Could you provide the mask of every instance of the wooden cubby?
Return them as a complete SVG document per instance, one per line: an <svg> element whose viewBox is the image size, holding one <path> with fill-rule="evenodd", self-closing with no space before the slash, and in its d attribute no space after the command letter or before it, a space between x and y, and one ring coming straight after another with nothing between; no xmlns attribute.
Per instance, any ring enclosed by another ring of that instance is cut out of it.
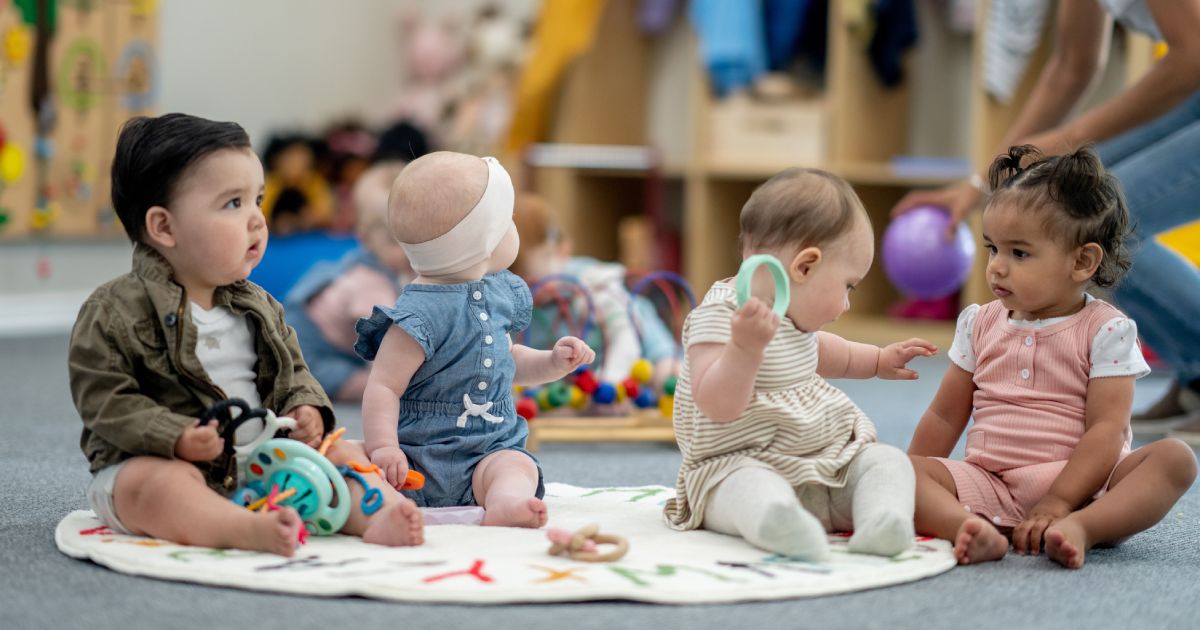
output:
<svg viewBox="0 0 1200 630"><path fill-rule="evenodd" d="M812 166L826 169L850 181L864 202L877 234L877 262L852 299L852 310L828 328L853 340L882 344L919 335L947 348L953 334L953 322L890 318L887 308L901 298L885 277L878 255L878 245L894 203L911 189L937 187L961 180L961 176L911 176L894 172L891 158L912 153L910 130L916 100L909 83L888 89L879 84L860 43L844 21L842 2L830 2L827 60L823 90L824 116L824 158L817 162L729 160L713 153L710 140L714 100L700 61L698 43L681 16L675 35L661 35L652 43L637 31L634 0L610 0L592 48L577 61L565 79L550 142L644 145L660 144L666 134L662 175L678 206L667 210L681 215L681 269L700 296L715 280L735 274L741 259L737 248L738 212L753 189L775 173L790 166ZM535 170L529 184L549 199L580 254L617 258L614 221L639 209L644 193L641 173L560 168ZM962 90L970 111L958 136L966 139L959 154L976 169L984 168L1034 85L1040 66L1050 54L1054 10L1013 101L1003 105L985 93L982 78L982 36L960 53L971 56L969 77L946 77L947 90ZM1109 88L1130 83L1144 72L1152 56L1148 39L1125 32L1110 71ZM982 275L987 253L980 243L977 263L961 295L962 305L992 300ZM656 123L671 128L664 133L649 128L654 101L665 94L672 104ZM977 9L977 33L983 33L989 4L984 0ZM907 72L941 72L941 67L913 67L914 53L906 59ZM952 65L946 55L925 55L922 63ZM674 65L663 65L660 58L674 58Z"/></svg>

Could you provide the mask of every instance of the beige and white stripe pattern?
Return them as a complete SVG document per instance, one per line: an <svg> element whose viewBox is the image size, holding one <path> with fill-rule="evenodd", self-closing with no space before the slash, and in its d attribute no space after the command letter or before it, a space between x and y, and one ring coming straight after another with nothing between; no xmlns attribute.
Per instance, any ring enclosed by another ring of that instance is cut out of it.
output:
<svg viewBox="0 0 1200 630"><path fill-rule="evenodd" d="M818 351L816 335L797 330L790 320L785 318L765 351L763 363L756 377L753 398L739 419L725 424L709 421L695 405L689 364L685 359L676 391L673 426L683 459L676 485L677 497L666 503L665 514L671 527L682 530L699 528L710 491L734 470L749 466L770 467L797 488L807 483L833 487L844 487L847 464L866 446L876 441L875 428L862 411L843 393L816 374ZM701 303L688 317L683 332L684 348L700 343L729 343L737 293L729 282L716 282Z"/></svg>

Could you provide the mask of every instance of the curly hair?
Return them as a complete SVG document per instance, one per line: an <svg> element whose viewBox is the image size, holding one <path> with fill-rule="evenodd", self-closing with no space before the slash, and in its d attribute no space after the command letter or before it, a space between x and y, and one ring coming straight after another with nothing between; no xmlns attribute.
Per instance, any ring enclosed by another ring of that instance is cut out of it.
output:
<svg viewBox="0 0 1200 630"><path fill-rule="evenodd" d="M1044 213L1043 226L1054 239L1069 249L1092 243L1098 244L1103 252L1103 258L1092 280L1096 286L1108 288L1116 285L1131 267L1131 256L1126 243L1133 231L1133 225L1120 182L1104 168L1098 155L1091 146L1085 146L1069 154L1045 157L1032 144L1011 147L1007 154L998 156L989 167L989 181L992 191L987 207L1003 203Z"/></svg>

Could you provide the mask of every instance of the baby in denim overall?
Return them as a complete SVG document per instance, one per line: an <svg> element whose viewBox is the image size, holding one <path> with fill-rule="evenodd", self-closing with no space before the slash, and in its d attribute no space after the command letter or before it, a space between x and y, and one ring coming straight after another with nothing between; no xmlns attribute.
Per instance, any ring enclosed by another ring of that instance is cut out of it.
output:
<svg viewBox="0 0 1200 630"><path fill-rule="evenodd" d="M365 446L372 463L381 467L389 483L400 489L410 468L426 476L423 489L404 492L423 507L478 505L485 509L484 525L540 527L547 521L542 472L536 459L523 448L528 432L526 421L515 413L512 384L540 384L560 378L596 357L583 341L573 337L560 338L552 349L544 352L511 343L510 333L524 329L531 319L532 299L527 285L509 270L520 244L512 219L514 190L508 174L495 159L439 151L414 160L394 181L389 202L389 225L393 237L402 245L417 275L391 308L377 306L370 317L358 320L356 353L373 362L363 398Z"/></svg>

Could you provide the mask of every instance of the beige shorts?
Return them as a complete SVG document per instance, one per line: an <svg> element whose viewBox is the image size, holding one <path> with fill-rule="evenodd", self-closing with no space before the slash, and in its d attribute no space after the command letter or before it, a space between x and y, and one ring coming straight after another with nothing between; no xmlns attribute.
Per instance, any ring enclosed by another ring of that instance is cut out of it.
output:
<svg viewBox="0 0 1200 630"><path fill-rule="evenodd" d="M115 532L121 534L132 535L131 531L123 525L116 515L113 497L116 478L127 461L104 468L94 474L93 478L87 489L88 502L91 508L101 522Z"/></svg>

